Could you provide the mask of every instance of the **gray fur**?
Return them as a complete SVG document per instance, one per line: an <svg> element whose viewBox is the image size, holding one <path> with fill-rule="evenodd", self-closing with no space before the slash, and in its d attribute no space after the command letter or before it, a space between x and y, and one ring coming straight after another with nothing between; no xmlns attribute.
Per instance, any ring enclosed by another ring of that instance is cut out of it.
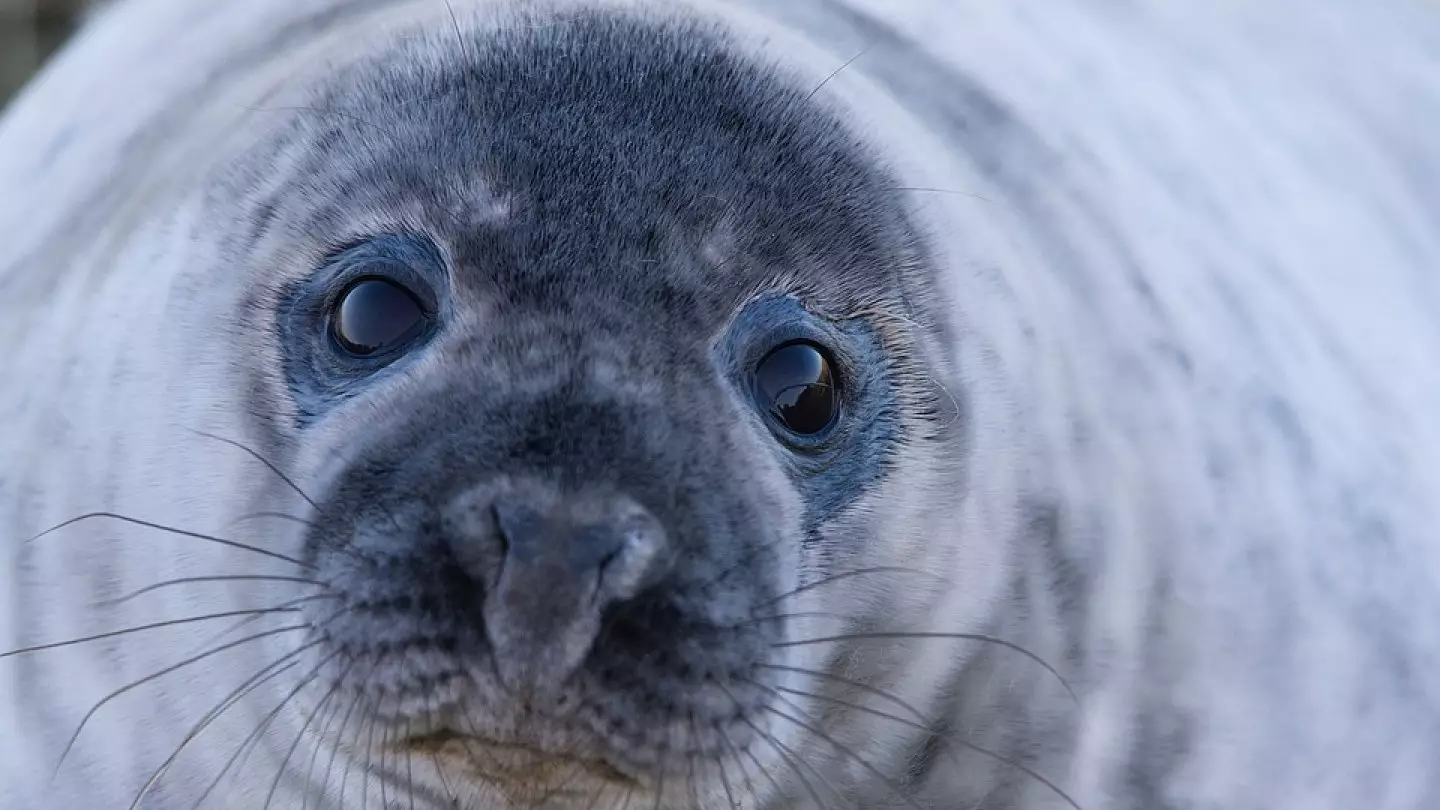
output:
<svg viewBox="0 0 1440 810"><path fill-rule="evenodd" d="M1 657L0 806L101 807L213 807L984 808L988 810L1423 809L1440 801L1439 627L1440 557L1429 537L1440 501L1440 336L1435 332L1439 150L1414 133L1440 117L1439 21L1401 3L1217 3L1184 14L1167 4L1053 3L1044 12L934 1L524 4L422 0L264 0L203 8L177 0L129 0L109 6L0 121L0 273L8 387L0 397L0 525L7 555L0 652L188 617L287 605L293 612L195 622ZM753 399L748 374L772 347L801 337L824 344L840 374L845 414L823 441L785 439ZM337 290L380 264L405 278L433 318L408 351L371 362L337 355L323 324ZM99 509L183 531L97 516L35 534Z"/></svg>

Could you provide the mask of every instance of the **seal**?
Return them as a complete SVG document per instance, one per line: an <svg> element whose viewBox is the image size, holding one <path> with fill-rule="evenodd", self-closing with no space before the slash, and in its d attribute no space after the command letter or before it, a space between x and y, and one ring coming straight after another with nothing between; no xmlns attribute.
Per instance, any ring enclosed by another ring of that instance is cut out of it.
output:
<svg viewBox="0 0 1440 810"><path fill-rule="evenodd" d="M0 466L5 585L0 617L0 805L19 808L988 808L1431 808L1440 798L1440 697L1432 672L1440 650L1440 555L1430 535L1440 516L1440 336L1436 332L1440 151L1415 124L1440 117L1434 15L1396 2L1101 6L1057 0L1044 13L923 2L270 0L225 4L121 0L105 5L0 120L0 333L6 340Z"/></svg>

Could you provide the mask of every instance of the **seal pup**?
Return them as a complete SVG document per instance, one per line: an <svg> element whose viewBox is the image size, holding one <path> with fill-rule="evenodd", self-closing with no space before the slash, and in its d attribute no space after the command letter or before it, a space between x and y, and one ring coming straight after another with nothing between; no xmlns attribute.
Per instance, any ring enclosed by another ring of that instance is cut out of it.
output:
<svg viewBox="0 0 1440 810"><path fill-rule="evenodd" d="M935 3L454 3L366 0L216 4L129 0L105 8L0 122L5 364L0 479L7 553L0 691L13 731L2 736L5 807L922 808L1421 808L1437 800L1436 623L1436 372L1433 194L1436 149L1397 124L1437 109L1431 20L1400 5L1176 9L1056 2L1044 16ZM1287 47L1246 47L1280 20ZM1320 53L1345 74L1319 78Z"/></svg>

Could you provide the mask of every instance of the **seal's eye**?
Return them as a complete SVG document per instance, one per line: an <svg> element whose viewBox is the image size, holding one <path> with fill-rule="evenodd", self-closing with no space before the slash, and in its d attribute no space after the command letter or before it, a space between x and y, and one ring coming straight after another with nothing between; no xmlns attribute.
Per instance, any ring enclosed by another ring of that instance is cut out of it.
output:
<svg viewBox="0 0 1440 810"><path fill-rule="evenodd" d="M374 276L359 279L350 284L340 295L331 317L331 331L337 343L348 353L364 357L399 348L417 335L427 323L426 314L415 296L394 281Z"/></svg>
<svg viewBox="0 0 1440 810"><path fill-rule="evenodd" d="M829 361L817 346L806 342L796 342L783 345L772 351L758 364L755 374L756 392L761 404L787 430L800 436L814 436L828 429L839 414L840 401Z"/></svg>

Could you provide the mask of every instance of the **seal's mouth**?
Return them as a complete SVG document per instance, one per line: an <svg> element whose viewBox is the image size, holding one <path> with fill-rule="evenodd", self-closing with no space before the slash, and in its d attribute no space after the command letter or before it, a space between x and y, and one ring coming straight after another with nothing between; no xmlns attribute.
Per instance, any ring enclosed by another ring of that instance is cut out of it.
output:
<svg viewBox="0 0 1440 810"><path fill-rule="evenodd" d="M558 768L574 776L577 768L596 779L625 786L639 786L640 780L605 760L548 751L521 744L499 742L448 728L444 728L404 739L394 744L400 750L435 756L453 756L465 759L477 766L481 766L494 777L519 781L538 780L553 773Z"/></svg>
<svg viewBox="0 0 1440 810"><path fill-rule="evenodd" d="M451 729L441 729L408 737L401 740L394 745L398 748L410 750L420 753L431 753L451 744L463 742L472 738Z"/></svg>

